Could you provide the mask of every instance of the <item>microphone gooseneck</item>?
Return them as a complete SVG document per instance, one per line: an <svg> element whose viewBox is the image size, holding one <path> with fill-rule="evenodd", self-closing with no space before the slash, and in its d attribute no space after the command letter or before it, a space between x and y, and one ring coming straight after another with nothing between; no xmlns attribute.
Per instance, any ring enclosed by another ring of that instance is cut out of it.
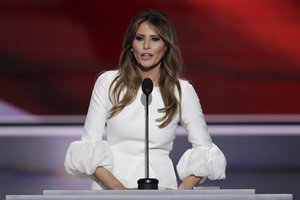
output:
<svg viewBox="0 0 300 200"><path fill-rule="evenodd" d="M149 104L149 96L151 93L153 89L153 83L151 79L149 78L145 78L142 83L142 90L146 97L145 114L145 173L146 177L138 180L138 189L158 189L158 180L153 178L149 178L149 108L148 110Z"/></svg>

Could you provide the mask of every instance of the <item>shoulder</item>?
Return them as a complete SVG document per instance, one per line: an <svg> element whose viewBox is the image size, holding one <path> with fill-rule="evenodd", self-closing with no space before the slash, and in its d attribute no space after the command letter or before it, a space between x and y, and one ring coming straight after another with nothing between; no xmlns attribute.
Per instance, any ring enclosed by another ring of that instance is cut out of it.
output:
<svg viewBox="0 0 300 200"><path fill-rule="evenodd" d="M188 80L180 79L179 80L179 81L182 93L184 93L192 90L193 91L194 91L194 87L193 86Z"/></svg>
<svg viewBox="0 0 300 200"><path fill-rule="evenodd" d="M101 73L97 79L97 80L101 80L105 81L112 80L116 77L119 71L117 70L108 70L110 71L106 71L102 73Z"/></svg>
<svg viewBox="0 0 300 200"><path fill-rule="evenodd" d="M187 100L190 101L192 99L196 99L198 100L199 98L197 93L193 86L189 81L180 79L179 81L180 83L181 91L181 95L183 100Z"/></svg>
<svg viewBox="0 0 300 200"><path fill-rule="evenodd" d="M98 85L109 86L113 81L116 77L119 71L117 70L109 70L104 72L99 75L96 81L96 85Z"/></svg>

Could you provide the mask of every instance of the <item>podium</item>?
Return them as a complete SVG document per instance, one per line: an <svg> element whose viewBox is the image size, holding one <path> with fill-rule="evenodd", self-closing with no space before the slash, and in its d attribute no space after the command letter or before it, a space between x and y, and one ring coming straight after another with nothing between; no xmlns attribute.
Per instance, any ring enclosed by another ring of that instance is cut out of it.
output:
<svg viewBox="0 0 300 200"><path fill-rule="evenodd" d="M293 194L256 194L255 189L222 189L218 187L197 187L192 190L125 190L44 190L42 195L6 195L6 200L100 200L98 199L105 200L293 200Z"/></svg>

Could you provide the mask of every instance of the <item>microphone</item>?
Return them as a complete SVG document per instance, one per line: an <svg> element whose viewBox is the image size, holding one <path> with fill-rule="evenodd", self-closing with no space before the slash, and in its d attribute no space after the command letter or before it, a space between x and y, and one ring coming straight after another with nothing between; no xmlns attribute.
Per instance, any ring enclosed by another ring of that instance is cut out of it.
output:
<svg viewBox="0 0 300 200"><path fill-rule="evenodd" d="M138 189L158 189L158 180L153 178L149 178L149 111L148 106L149 108L149 102L148 98L151 93L153 89L153 83L151 79L149 78L145 78L142 83L142 90L146 97L146 103L145 108L146 106L145 115L146 119L145 124L146 129L145 132L146 137L145 138L145 161L146 169L145 167L146 173L145 171L146 177L138 180Z"/></svg>
<svg viewBox="0 0 300 200"><path fill-rule="evenodd" d="M143 93L147 96L149 96L149 93L150 95L153 89L153 83L151 79L149 78L145 78L142 83L142 89Z"/></svg>

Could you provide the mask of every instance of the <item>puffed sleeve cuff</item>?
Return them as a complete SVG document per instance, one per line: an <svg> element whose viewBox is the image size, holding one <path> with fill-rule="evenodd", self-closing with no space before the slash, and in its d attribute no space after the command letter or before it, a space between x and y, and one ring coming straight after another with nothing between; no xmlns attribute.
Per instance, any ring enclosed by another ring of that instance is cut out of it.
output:
<svg viewBox="0 0 300 200"><path fill-rule="evenodd" d="M76 141L71 143L67 151L64 165L67 173L73 175L77 176L81 178L87 178L92 176L99 165L109 170L111 170L113 166L113 155L111 149L106 141L86 142L80 141Z"/></svg>
<svg viewBox="0 0 300 200"><path fill-rule="evenodd" d="M210 147L204 147L198 146L188 150L182 156L177 165L177 171L180 179L182 180L188 176L193 175L197 176L204 177L203 180L205 180L207 176L210 180L223 179L225 178L226 160L224 155L222 151L214 144Z"/></svg>

